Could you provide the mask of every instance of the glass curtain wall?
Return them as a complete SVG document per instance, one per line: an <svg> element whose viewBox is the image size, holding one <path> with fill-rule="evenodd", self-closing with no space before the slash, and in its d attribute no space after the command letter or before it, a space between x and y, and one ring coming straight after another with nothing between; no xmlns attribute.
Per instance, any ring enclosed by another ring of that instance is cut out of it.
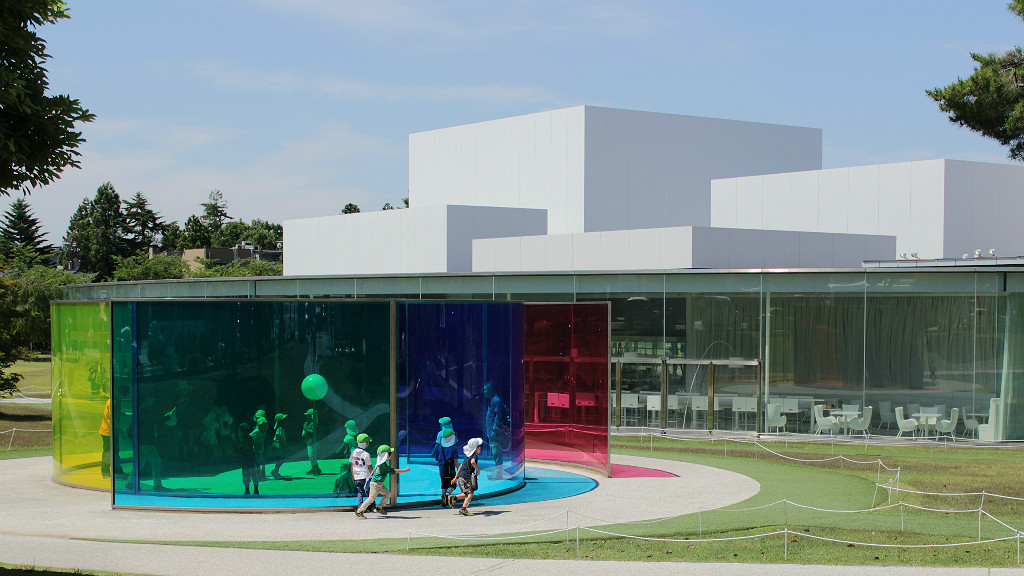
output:
<svg viewBox="0 0 1024 576"><path fill-rule="evenodd" d="M609 409L609 372L608 349L609 303L578 303L574 304L530 304L526 305L525 340L526 391L525 397L526 415L527 454L531 458L564 462L591 467L610 475L610 462L608 453Z"/></svg>
<svg viewBox="0 0 1024 576"><path fill-rule="evenodd" d="M309 506L355 504L348 459L354 435L367 432L380 444L390 439L390 303L366 301L201 301L113 302L112 332L114 336L114 404L123 434L114 440L121 468L115 469L115 505L246 507L274 507L281 504L272 497L320 497Z"/></svg>
<svg viewBox="0 0 1024 576"><path fill-rule="evenodd" d="M495 493L519 488L525 482L523 418L523 309L522 303L418 302L399 302L398 307L398 442L401 449L423 473L400 475L402 496L414 499L437 498L441 494L439 464L434 460L435 447L440 441L440 419L449 418L460 448L471 438L478 437L483 440L479 462L482 474L478 477L479 494Z"/></svg>
<svg viewBox="0 0 1024 576"><path fill-rule="evenodd" d="M110 305L105 302L61 302L51 304L51 372L54 479L61 482L95 488L109 488L111 460L110 383Z"/></svg>

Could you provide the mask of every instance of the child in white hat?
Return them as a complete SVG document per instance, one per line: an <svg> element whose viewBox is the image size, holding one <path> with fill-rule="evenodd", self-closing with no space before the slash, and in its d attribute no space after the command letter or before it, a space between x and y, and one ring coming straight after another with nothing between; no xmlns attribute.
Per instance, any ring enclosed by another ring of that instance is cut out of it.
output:
<svg viewBox="0 0 1024 576"><path fill-rule="evenodd" d="M464 500L459 512L464 516L470 516L474 515L468 509L476 488L476 478L479 473L478 459L481 446L483 442L481 438L471 438L463 448L465 457L460 465L452 484L457 484L462 493L448 498L448 503L453 507L458 500Z"/></svg>

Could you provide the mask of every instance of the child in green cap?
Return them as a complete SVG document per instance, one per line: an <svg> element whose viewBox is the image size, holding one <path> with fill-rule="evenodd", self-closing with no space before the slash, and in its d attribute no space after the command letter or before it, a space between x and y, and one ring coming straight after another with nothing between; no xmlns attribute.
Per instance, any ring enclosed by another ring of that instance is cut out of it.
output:
<svg viewBox="0 0 1024 576"><path fill-rule="evenodd" d="M368 486L371 474L370 470L371 460L370 456L366 449L373 440L367 433L360 433L357 438L357 448L352 451L350 456L351 474L357 490L358 496L358 503L361 504L367 498L368 492Z"/></svg>
<svg viewBox="0 0 1024 576"><path fill-rule="evenodd" d="M376 466L370 478L370 486L368 498L361 503L355 512L356 517L365 518L364 511L375 502L377 495L382 495L381 504L376 506L376 511L383 516L387 515L384 504L391 496L391 492L384 485L385 479L391 474L398 474L410 471L409 466L397 470L390 466L388 461L393 450L389 445L381 445L377 450L378 457Z"/></svg>

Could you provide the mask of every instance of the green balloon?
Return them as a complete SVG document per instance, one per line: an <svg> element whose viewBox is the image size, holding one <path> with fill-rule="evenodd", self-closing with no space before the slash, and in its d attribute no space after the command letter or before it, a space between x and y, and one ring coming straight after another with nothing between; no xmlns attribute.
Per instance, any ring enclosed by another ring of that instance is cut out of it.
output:
<svg viewBox="0 0 1024 576"><path fill-rule="evenodd" d="M304 378L301 384L301 389L302 393L306 398L314 401L322 399L327 394L328 386L326 379L322 376L318 374L310 374Z"/></svg>

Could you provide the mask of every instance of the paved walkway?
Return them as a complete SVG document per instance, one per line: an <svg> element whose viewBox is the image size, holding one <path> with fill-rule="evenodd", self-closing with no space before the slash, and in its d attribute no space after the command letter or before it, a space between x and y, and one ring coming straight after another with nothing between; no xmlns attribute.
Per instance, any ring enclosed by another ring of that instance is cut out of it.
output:
<svg viewBox="0 0 1024 576"><path fill-rule="evenodd" d="M128 544L89 541L82 538L154 540L254 540L363 539L406 536L409 531L448 535L565 527L567 509L571 526L634 520L690 512L699 504L705 509L723 506L750 498L760 489L755 480L730 472L691 464L616 455L615 463L661 469L679 475L674 478L602 478L595 491L556 501L496 506L481 502L478 515L467 519L445 509L396 510L389 518L356 519L351 513L321 512L255 514L110 510L108 493L59 486L49 479L52 463L49 458L0 460L0 562L67 568L81 568L168 576L206 574L250 576L256 568L262 573L298 575L351 572L460 575L465 574L614 575L626 573L740 575L757 571L759 576L833 573L903 575L921 574L978 575L1001 572L984 569L846 568L786 565L712 564L479 559L359 554L344 554ZM657 494L657 506L646 505Z"/></svg>

